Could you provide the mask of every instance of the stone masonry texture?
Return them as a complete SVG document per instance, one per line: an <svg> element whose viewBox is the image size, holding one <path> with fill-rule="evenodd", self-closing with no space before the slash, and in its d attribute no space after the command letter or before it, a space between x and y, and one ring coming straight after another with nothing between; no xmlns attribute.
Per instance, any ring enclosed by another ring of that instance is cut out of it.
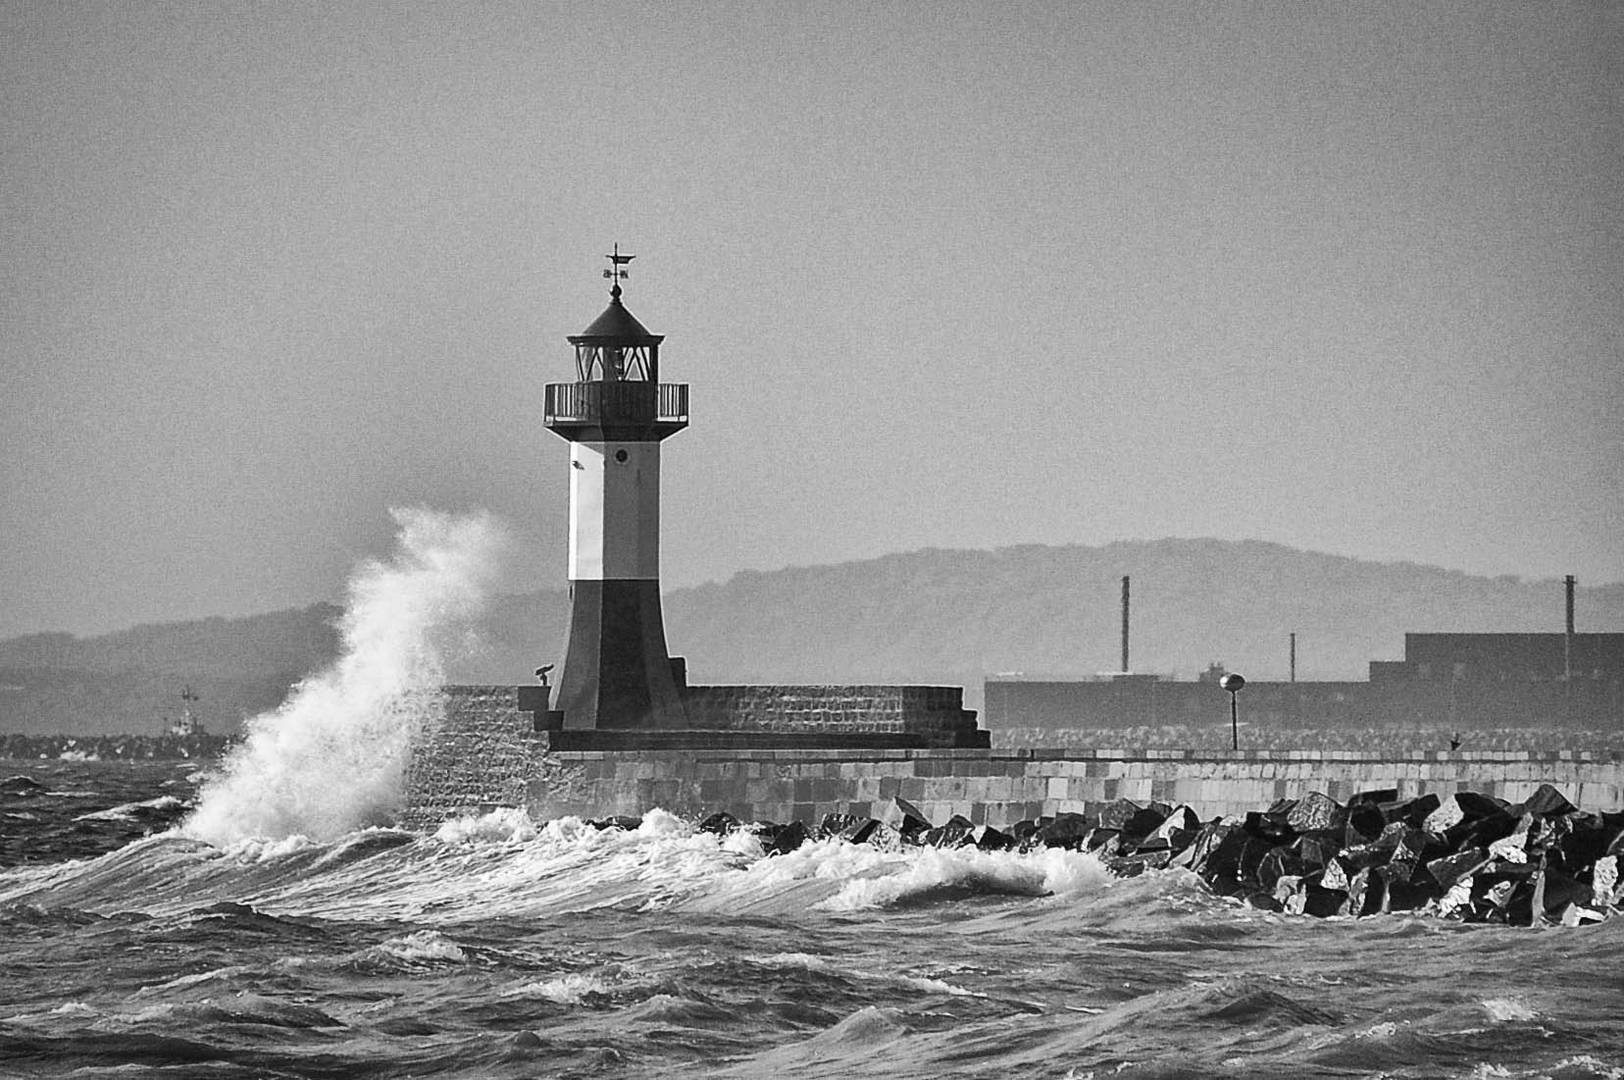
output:
<svg viewBox="0 0 1624 1080"><path fill-rule="evenodd" d="M711 685L686 687L683 700L692 729L719 730L948 734L975 725L975 713L964 709L960 687L896 685Z"/></svg>
<svg viewBox="0 0 1624 1080"><path fill-rule="evenodd" d="M1396 753L1136 750L1130 749L996 751L981 749L875 750L552 751L545 733L534 733L528 714L518 712L514 687L447 687L444 720L425 733L412 753L403 823L415 828L498 807L524 807L537 821L566 816L638 815L656 807L697 817L724 810L743 820L817 822L827 812L866 815L896 796L912 802L937 825L957 813L974 822L997 826L1122 799L1188 805L1205 820L1263 809L1276 800L1319 791L1342 803L1360 792L1395 788L1401 798L1468 790L1517 802L1548 782L1585 810L1624 808L1624 754L1412 751Z"/></svg>

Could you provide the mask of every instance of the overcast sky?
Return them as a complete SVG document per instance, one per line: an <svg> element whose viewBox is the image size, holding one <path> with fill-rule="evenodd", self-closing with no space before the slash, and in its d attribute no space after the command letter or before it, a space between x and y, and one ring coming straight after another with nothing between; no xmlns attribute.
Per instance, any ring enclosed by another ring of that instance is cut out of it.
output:
<svg viewBox="0 0 1624 1080"><path fill-rule="evenodd" d="M1188 536L1266 539L1308 549L1496 574L1624 580L1624 6L1616 4L550 3L51 3L0 5L0 635L262 611L337 597L356 561L388 551L394 506L493 510L522 538L511 590L564 582L568 448L541 426L543 384L574 377L567 342L604 308L603 255L615 241L636 255L626 305L665 341L661 375L692 385L692 428L665 444L663 566L666 586L905 550Z"/></svg>

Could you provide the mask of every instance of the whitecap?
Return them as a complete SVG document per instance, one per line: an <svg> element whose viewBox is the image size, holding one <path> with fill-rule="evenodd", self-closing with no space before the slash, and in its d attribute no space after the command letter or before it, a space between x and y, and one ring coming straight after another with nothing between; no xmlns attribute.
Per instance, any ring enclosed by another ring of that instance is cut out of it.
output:
<svg viewBox="0 0 1624 1080"><path fill-rule="evenodd" d="M827 959L821 956L800 952L789 952L749 958L754 962L764 966L802 968L811 971L821 971L830 969L831 965Z"/></svg>
<svg viewBox="0 0 1624 1080"><path fill-rule="evenodd" d="M637 836L647 839L680 838L691 836L696 832L695 826L687 820L662 808L654 808L645 814L635 832Z"/></svg>
<svg viewBox="0 0 1624 1080"><path fill-rule="evenodd" d="M1587 1054L1583 1054L1561 1060L1546 1074L1556 1078L1588 1076L1596 1077L1600 1080L1624 1080L1624 1067L1613 1065Z"/></svg>
<svg viewBox="0 0 1624 1080"><path fill-rule="evenodd" d="M391 938L373 947L372 952L410 963L441 962L466 962L465 951L449 938L434 930L421 930L401 937Z"/></svg>
<svg viewBox="0 0 1624 1080"><path fill-rule="evenodd" d="M751 859L758 859L765 856L765 850L762 845L758 834L753 829L734 829L722 839L720 846L724 851Z"/></svg>
<svg viewBox="0 0 1624 1080"><path fill-rule="evenodd" d="M188 988L204 983L222 979L229 979L248 970L245 966L237 965L224 967L196 973L179 976L166 982L138 988L133 996L149 996Z"/></svg>
<svg viewBox="0 0 1624 1080"><path fill-rule="evenodd" d="M501 807L484 814L460 817L444 822L434 834L436 840L449 844L476 842L490 842L503 843L526 842L535 838L538 834L535 824L523 808Z"/></svg>
<svg viewBox="0 0 1624 1080"><path fill-rule="evenodd" d="M125 1023L133 1024L167 1022L171 1021L177 1013L177 1005L168 1003L153 1005L131 1012L117 1014L116 1019Z"/></svg>
<svg viewBox="0 0 1624 1080"><path fill-rule="evenodd" d="M1484 1000L1481 1004L1492 1020L1497 1022L1530 1021L1538 1019L1538 1013L1521 998L1493 998Z"/></svg>
<svg viewBox="0 0 1624 1080"><path fill-rule="evenodd" d="M225 853L243 863L260 863L269 862L321 846L307 835L297 833L273 840L257 838L240 839L226 848Z"/></svg>
<svg viewBox="0 0 1624 1080"><path fill-rule="evenodd" d="M538 836L551 844L572 844L588 834L599 831L590 826L581 818L573 816L567 816L550 820L543 825Z"/></svg>
<svg viewBox="0 0 1624 1080"><path fill-rule="evenodd" d="M1091 854L1054 848L1035 853L985 852L970 848L926 849L878 863L871 868L892 871L880 874L866 873L855 876L834 895L816 905L822 910L845 912L896 905L905 901L927 899L934 895L1010 895L1019 896L1072 895L1106 886L1112 879L1101 863Z"/></svg>
<svg viewBox="0 0 1624 1080"><path fill-rule="evenodd" d="M100 811L87 813L76 817L75 821L112 820L135 820L139 818L170 814L185 808L186 804L181 798L165 795L148 800L124 804Z"/></svg>
<svg viewBox="0 0 1624 1080"><path fill-rule="evenodd" d="M937 979L918 976L903 976L898 981L904 985L923 992L963 997L983 997L987 995Z"/></svg>
<svg viewBox="0 0 1624 1080"><path fill-rule="evenodd" d="M793 1075L812 1062L827 1064L849 1061L854 1064L875 1054L906 1036L907 1027L894 1012L870 1005L859 1009L836 1024L804 1041L783 1047L762 1056L760 1063L773 1062L782 1074Z"/></svg>
<svg viewBox="0 0 1624 1080"><path fill-rule="evenodd" d="M582 1005L588 995L609 996L610 986L602 979L596 975L577 973L570 973L554 979L523 984L513 991L514 996L536 996L564 1005Z"/></svg>

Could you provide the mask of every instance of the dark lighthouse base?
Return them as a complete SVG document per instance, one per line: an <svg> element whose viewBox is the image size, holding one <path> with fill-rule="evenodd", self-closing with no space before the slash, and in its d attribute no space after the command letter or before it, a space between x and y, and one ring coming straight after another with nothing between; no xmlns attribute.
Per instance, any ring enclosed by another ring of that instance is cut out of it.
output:
<svg viewBox="0 0 1624 1080"><path fill-rule="evenodd" d="M537 711L544 714L541 728L574 731L639 729L682 729L690 726L665 642L659 587L657 580L577 580L570 583L571 609L567 650L551 710L544 702Z"/></svg>

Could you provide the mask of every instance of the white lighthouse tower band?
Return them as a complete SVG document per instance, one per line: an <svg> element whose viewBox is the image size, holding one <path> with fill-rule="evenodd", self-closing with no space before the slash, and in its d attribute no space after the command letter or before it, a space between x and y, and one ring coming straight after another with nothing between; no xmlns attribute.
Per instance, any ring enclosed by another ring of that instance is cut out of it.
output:
<svg viewBox="0 0 1624 1080"><path fill-rule="evenodd" d="M664 336L649 333L621 303L621 283L634 256L619 253L617 244L604 275L612 281L609 307L580 334L567 338L575 348L576 380L546 386L544 424L571 444L569 562L571 609L565 654L545 726L568 729L683 728L687 722L664 636L659 576L660 442L687 426L688 386L659 383L659 348Z"/></svg>

